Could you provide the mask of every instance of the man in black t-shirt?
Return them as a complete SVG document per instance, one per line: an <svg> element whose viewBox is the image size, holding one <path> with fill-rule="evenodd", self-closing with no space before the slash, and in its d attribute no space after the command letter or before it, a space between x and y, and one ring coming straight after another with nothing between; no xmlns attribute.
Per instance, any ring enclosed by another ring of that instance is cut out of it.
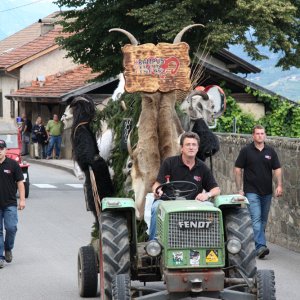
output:
<svg viewBox="0 0 300 300"><path fill-rule="evenodd" d="M6 157L6 143L4 140L0 140L0 269L4 267L4 263L5 261L9 263L12 261L12 250L14 246L15 236L16 236L18 219L17 212L17 208L21 210L25 209L25 190L23 180L23 174L19 165L16 161ZM18 188L20 200L18 205L16 196L17 188ZM4 236L4 226L5 228L5 239Z"/></svg>
<svg viewBox="0 0 300 300"><path fill-rule="evenodd" d="M207 201L211 198L220 194L220 190L210 170L205 163L198 159L196 155L199 149L200 141L199 136L193 132L185 132L181 137L180 141L181 149L181 155L167 158L161 165L157 178L152 188L153 193L156 200L153 203L151 210L151 220L149 232L149 240L154 240L156 233L156 215L157 209L163 198L163 193L161 190L155 191L160 185L169 181L186 181L195 183L199 189L189 196L189 200L192 199L203 202ZM186 190L190 189L190 186L184 184L179 188L182 190ZM204 189L206 193L202 193Z"/></svg>
<svg viewBox="0 0 300 300"><path fill-rule="evenodd" d="M253 226L254 236L257 254L258 258L263 258L270 253L266 245L265 231L272 198L272 180L273 174L276 179L277 185L275 192L276 197L282 196L282 175L281 166L277 154L273 148L265 144L266 133L263 126L258 125L253 128L252 137L253 135L253 142L241 149L238 157L235 163L235 179L238 193L247 197L250 203L249 208ZM242 169L243 171L243 181L242 178ZM242 180L243 182L243 189L242 186Z"/></svg>

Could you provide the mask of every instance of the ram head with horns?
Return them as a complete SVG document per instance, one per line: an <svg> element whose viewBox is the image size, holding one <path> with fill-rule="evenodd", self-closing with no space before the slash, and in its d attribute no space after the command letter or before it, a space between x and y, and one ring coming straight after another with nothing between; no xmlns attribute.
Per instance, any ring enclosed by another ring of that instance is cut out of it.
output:
<svg viewBox="0 0 300 300"><path fill-rule="evenodd" d="M124 56L124 62L125 90L130 93L135 92L142 92L142 107L139 121L138 132L138 141L134 150L130 152L132 159L132 168L131 172L132 182L132 187L135 193L136 213L138 219L143 219L146 194L151 191L151 187L155 181L161 163L165 158L179 154L178 136L184 132L175 110L176 98L175 90L189 90L191 86L189 65L190 61L188 53L189 47L186 43L181 42L182 35L189 29L196 26L204 26L201 24L195 24L186 27L178 33L174 40L173 44L161 43L157 45L150 44L138 45L138 42L132 34L122 29L116 28L110 30L124 33L131 40L131 45L125 45L122 49Z"/></svg>

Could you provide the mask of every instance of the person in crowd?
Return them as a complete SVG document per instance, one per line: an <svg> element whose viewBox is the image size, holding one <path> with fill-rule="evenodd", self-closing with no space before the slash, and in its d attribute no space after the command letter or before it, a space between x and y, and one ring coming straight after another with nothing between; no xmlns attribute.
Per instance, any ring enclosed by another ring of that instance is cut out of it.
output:
<svg viewBox="0 0 300 300"><path fill-rule="evenodd" d="M46 129L49 141L47 153L47 159L52 159L52 152L55 146L55 158L59 160L60 155L61 145L62 139L63 125L62 121L60 121L57 114L53 114L53 120L49 120L47 124Z"/></svg>
<svg viewBox="0 0 300 300"><path fill-rule="evenodd" d="M6 157L7 146L5 140L0 140L0 269L5 266L5 262L9 263L13 260L12 251L14 245L17 229L18 218L17 209L22 210L25 208L25 189L23 181L23 173L18 163L14 160ZM18 204L16 194L18 188L20 199ZM5 231L5 237L4 234L4 229Z"/></svg>
<svg viewBox="0 0 300 300"><path fill-rule="evenodd" d="M249 208L253 226L253 227L257 258L264 258L270 251L266 244L265 231L272 198L272 183L273 173L276 180L277 186L275 190L275 194L277 197L282 196L283 191L282 182L282 172L280 163L277 154L273 148L265 143L266 135L264 126L256 125L252 131L253 142L242 148L235 162L235 181L238 193L247 197L250 203Z"/></svg>
<svg viewBox="0 0 300 300"><path fill-rule="evenodd" d="M44 124L43 126L42 117L38 116L34 125L33 126L32 131L32 135L31 139L34 144L34 155L36 159L45 158L46 158L47 152L46 154L47 148L47 144L48 136Z"/></svg>
<svg viewBox="0 0 300 300"><path fill-rule="evenodd" d="M208 202L210 198L214 197L220 194L220 189L210 170L206 165L206 164L196 157L200 144L200 138L195 132L185 132L181 137L180 141L181 151L181 155L166 158L163 162L160 168L156 181L153 185L152 189L155 199L152 205L151 212L151 219L149 233L149 240L155 239L156 233L156 218L158 206L163 200L163 192L161 189L157 189L160 185L169 181L185 181L195 183L198 189L193 192L189 197L189 200L194 199L201 202ZM182 184L182 190L190 190L190 185L186 185Z"/></svg>
<svg viewBox="0 0 300 300"><path fill-rule="evenodd" d="M21 155L24 156L29 154L29 150L30 138L32 129L32 125L31 120L28 119L25 113L24 114L23 112L21 121L22 121L21 131L22 137L22 148Z"/></svg>

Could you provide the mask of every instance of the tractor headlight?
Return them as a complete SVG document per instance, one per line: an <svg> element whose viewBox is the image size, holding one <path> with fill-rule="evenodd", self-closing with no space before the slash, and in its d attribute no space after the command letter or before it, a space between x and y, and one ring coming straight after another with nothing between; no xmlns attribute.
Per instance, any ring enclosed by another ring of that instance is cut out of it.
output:
<svg viewBox="0 0 300 300"><path fill-rule="evenodd" d="M241 242L239 240L235 239L230 239L227 243L227 249L231 254L235 254L239 253L242 247Z"/></svg>
<svg viewBox="0 0 300 300"><path fill-rule="evenodd" d="M153 240L149 242L148 243L145 247L145 249L148 255L154 257L158 256L159 255L160 255L162 248L160 244L155 240Z"/></svg>

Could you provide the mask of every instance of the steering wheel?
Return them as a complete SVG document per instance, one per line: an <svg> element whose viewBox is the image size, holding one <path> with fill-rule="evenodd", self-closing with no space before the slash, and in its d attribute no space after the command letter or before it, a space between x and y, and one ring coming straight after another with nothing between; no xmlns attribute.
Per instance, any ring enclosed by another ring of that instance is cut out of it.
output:
<svg viewBox="0 0 300 300"><path fill-rule="evenodd" d="M166 200L183 200L187 199L194 193L198 191L198 188L196 184L192 182L186 181L172 181L170 182L164 183L157 187L155 191L157 195L158 194L158 190L162 188L163 194L164 195L160 196ZM185 185L187 189L182 190L182 185Z"/></svg>

